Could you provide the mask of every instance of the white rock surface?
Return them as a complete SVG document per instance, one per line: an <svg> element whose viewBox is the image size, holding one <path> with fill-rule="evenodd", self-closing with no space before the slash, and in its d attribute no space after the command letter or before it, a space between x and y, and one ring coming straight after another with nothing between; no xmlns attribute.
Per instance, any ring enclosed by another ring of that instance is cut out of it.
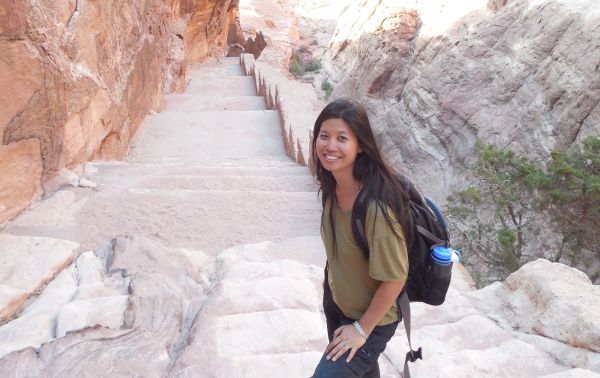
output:
<svg viewBox="0 0 600 378"><path fill-rule="evenodd" d="M15 315L21 308L25 301L37 291L41 289L68 265L74 257L74 252L79 245L71 241L48 238L20 236L0 234L0 321L8 319Z"/></svg>
<svg viewBox="0 0 600 378"><path fill-rule="evenodd" d="M85 178L81 178L78 183L78 184L80 187L89 188L96 188L97 186L98 185L94 182Z"/></svg>
<svg viewBox="0 0 600 378"><path fill-rule="evenodd" d="M235 247L223 252L219 257L220 279L193 329L192 343L187 347L172 372L174 376L198 376L209 369L216 377L237 376L269 376L273 371L274 366L286 367L286 376L310 376L320 358L322 345L326 344L326 332L320 311L323 256L319 237L289 239L280 243L267 242ZM310 264L319 259L319 265Z"/></svg>
<svg viewBox="0 0 600 378"><path fill-rule="evenodd" d="M540 378L598 378L600 375L595 373L588 370L580 369L574 369L554 374L545 375Z"/></svg>
<svg viewBox="0 0 600 378"><path fill-rule="evenodd" d="M600 287L592 284L588 277L582 272L559 263L552 263L546 260L539 259L526 265L508 277L505 283L491 290L487 290L480 293L475 293L471 296L478 302L480 307L510 326L523 332L544 336L565 343L574 347L600 352Z"/></svg>
<svg viewBox="0 0 600 378"><path fill-rule="evenodd" d="M111 275L106 274L104 264L91 252L86 252L79 256L75 262L62 272L48 284L37 298L19 314L18 318L0 327L0 338L3 342L0 346L0 356L28 346L36 347L57 337L61 337L70 331L98 325L116 329L120 328L123 324L124 319L123 315L128 304L127 289L127 279L123 278L119 271ZM52 255L55 251L50 249L47 253ZM62 251L57 247L57 252Z"/></svg>

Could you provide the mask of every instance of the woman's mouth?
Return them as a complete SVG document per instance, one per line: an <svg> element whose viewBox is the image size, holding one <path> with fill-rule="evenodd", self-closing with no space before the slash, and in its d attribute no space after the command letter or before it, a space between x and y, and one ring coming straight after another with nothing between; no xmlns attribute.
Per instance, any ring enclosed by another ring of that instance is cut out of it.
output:
<svg viewBox="0 0 600 378"><path fill-rule="evenodd" d="M325 156L324 154L326 160L331 161L339 160L341 157L334 156L325 154Z"/></svg>

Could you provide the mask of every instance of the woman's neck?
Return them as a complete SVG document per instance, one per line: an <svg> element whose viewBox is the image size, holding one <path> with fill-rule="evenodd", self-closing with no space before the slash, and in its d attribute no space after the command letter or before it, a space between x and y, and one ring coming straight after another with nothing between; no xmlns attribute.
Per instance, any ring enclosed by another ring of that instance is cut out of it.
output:
<svg viewBox="0 0 600 378"><path fill-rule="evenodd" d="M335 198L337 203L340 209L344 211L348 211L352 209L355 200L361 188L361 183L352 176L354 175L344 176L339 175L336 177Z"/></svg>
<svg viewBox="0 0 600 378"><path fill-rule="evenodd" d="M336 183L336 192L343 194L352 193L356 193L360 191L361 185L360 181L354 178L352 174L348 175L334 175Z"/></svg>

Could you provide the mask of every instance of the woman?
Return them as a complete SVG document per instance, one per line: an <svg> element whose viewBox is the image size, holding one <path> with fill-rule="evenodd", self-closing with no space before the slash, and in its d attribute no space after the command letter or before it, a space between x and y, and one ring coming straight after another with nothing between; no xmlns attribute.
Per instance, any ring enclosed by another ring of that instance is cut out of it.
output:
<svg viewBox="0 0 600 378"><path fill-rule="evenodd" d="M358 103L339 98L327 105L316 120L313 132L313 159L323 201L321 232L327 255L328 263L326 270L324 305L330 342L314 373L313 378L354 377L379 377L378 359L395 331L398 321L395 302L407 279L408 263L405 238L411 236L404 234L408 213L408 198L396 173L385 164L377 147L366 112ZM352 235L351 224L351 215L354 202L361 190L366 191L371 199L368 206L365 228L369 249L369 259L366 258ZM329 289L334 303L327 300Z"/></svg>

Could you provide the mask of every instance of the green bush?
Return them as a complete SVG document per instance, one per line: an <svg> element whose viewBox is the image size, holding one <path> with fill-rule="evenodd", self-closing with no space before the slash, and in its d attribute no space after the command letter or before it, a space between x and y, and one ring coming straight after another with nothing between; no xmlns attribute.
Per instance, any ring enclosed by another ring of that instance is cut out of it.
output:
<svg viewBox="0 0 600 378"><path fill-rule="evenodd" d="M302 46L297 50L293 53L289 63L289 70L292 75L297 78L302 76L308 72L313 72L319 70L322 66L320 61L315 59L311 57L309 60L304 63L302 61L302 54L309 53L308 47Z"/></svg>
<svg viewBox="0 0 600 378"><path fill-rule="evenodd" d="M289 70L292 75L297 78L297 77L301 77L306 71L304 67L300 62L300 61L296 59L292 59L289 66Z"/></svg>
<svg viewBox="0 0 600 378"><path fill-rule="evenodd" d="M321 85L321 89L325 92L325 100L327 100L329 99L331 95L333 90L333 86L331 85L327 79L323 81Z"/></svg>

